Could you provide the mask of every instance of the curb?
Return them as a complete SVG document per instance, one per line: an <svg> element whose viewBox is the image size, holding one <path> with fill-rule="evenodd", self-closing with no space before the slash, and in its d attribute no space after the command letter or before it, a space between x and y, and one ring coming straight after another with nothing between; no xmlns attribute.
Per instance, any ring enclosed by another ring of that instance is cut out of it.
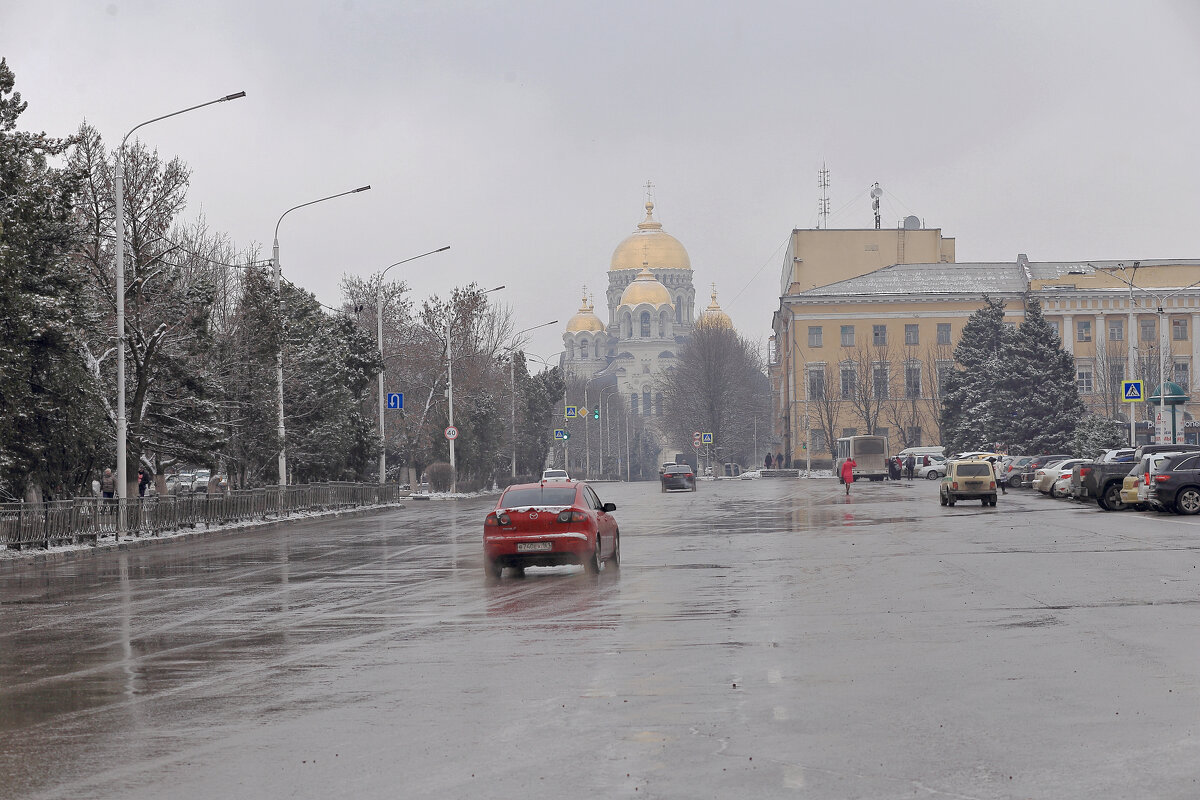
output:
<svg viewBox="0 0 1200 800"><path fill-rule="evenodd" d="M401 502L346 510L339 510L301 518L284 518L230 527L196 530L164 537L150 536L101 543L94 546L81 546L75 549L55 551L36 550L30 551L20 551L20 556L0 558L0 571L11 570L27 565L71 560L110 551L125 551L153 546L166 545L180 541L188 541L215 536L227 536L281 526L285 524L330 518L353 517L406 508Z"/></svg>

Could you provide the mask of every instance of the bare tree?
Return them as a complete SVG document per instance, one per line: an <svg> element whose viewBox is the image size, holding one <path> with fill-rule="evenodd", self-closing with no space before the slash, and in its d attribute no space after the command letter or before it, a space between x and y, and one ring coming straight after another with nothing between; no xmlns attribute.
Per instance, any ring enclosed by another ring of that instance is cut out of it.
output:
<svg viewBox="0 0 1200 800"><path fill-rule="evenodd" d="M874 434L879 425L879 421L892 396L892 355L894 350L888 338L877 341L873 338L871 342L863 341L852 347L843 348L843 356L840 366L843 370L849 369L852 373L854 386L847 399L863 426L862 434Z"/></svg>

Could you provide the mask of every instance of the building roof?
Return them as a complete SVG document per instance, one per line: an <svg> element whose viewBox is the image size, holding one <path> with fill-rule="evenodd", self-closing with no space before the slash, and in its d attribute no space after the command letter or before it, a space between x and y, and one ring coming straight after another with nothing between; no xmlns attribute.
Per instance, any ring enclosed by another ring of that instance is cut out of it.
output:
<svg viewBox="0 0 1200 800"><path fill-rule="evenodd" d="M655 277L649 269L643 268L636 277L625 289L620 299L620 306L634 306L645 303L660 307L665 305L670 306L671 300L669 292Z"/></svg>
<svg viewBox="0 0 1200 800"><path fill-rule="evenodd" d="M603 332L605 328L604 324L594 312L594 308L588 299L585 288L580 310L567 322L566 333L591 332Z"/></svg>
<svg viewBox="0 0 1200 800"><path fill-rule="evenodd" d="M1028 284L1024 271L1017 263L1007 262L990 263L977 262L973 263L938 263L896 264L853 278L801 292L799 296L846 296L881 295L986 293L1025 292Z"/></svg>
<svg viewBox="0 0 1200 800"><path fill-rule="evenodd" d="M685 248L676 238L662 230L662 224L652 218L654 206L652 200L645 203L646 219L637 226L638 230L622 241L613 252L610 265L610 272L629 269L639 269L645 266L654 269L691 269L689 256Z"/></svg>

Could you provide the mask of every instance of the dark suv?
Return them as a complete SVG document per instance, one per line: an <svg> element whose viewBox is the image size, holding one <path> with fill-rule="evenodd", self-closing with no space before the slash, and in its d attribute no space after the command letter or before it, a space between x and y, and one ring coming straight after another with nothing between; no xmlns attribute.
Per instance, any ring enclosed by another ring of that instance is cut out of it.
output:
<svg viewBox="0 0 1200 800"><path fill-rule="evenodd" d="M1200 512L1200 452L1186 452L1170 456L1167 460L1152 477L1149 495L1152 503L1156 503L1167 509L1179 514L1194 515Z"/></svg>

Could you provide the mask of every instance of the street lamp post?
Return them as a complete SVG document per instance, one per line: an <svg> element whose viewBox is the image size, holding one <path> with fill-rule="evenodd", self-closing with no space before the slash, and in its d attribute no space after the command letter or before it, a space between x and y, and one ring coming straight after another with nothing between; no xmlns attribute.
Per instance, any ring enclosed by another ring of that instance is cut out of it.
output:
<svg viewBox="0 0 1200 800"><path fill-rule="evenodd" d="M514 480L517 476L517 448L515 430L515 369L514 358L517 338L522 334L557 323L557 319L516 332L513 338L513 345L509 348L511 399L511 427L510 432L512 453L511 470L511 475Z"/></svg>
<svg viewBox="0 0 1200 800"><path fill-rule="evenodd" d="M281 222L288 214L295 210L346 195L370 190L370 184L361 187L300 204L288 209L278 218L274 232L272 262L273 266L273 283L276 294L279 314L280 334L277 351L277 433L279 441L278 469L279 473L279 485L282 490L287 486L287 478L283 376L283 335L284 305L281 287L281 268L278 233Z"/></svg>
<svg viewBox="0 0 1200 800"><path fill-rule="evenodd" d="M115 275L116 331L118 356L116 366L117 400L117 459L118 535L126 529L127 471L127 422L125 406L124 255L123 158L125 143L135 131L146 125L214 104L242 98L247 95L242 91L148 120L135 126L125 134L116 153L116 162L114 172Z"/></svg>
<svg viewBox="0 0 1200 800"><path fill-rule="evenodd" d="M591 412L587 397L588 397L588 387L590 383L603 378L602 376L595 376L585 381L584 398L584 413L585 451L585 479L590 479L591 475L590 464L590 445L588 429L588 420Z"/></svg>
<svg viewBox="0 0 1200 800"><path fill-rule="evenodd" d="M451 315L446 322L446 350L448 371L448 428L454 428L453 407L453 383L452 360L452 347L451 340L453 319ZM451 470L451 493L456 493L456 463L455 438L449 438L449 455ZM504 289L504 284L484 291L480 294L486 294Z"/></svg>
<svg viewBox="0 0 1200 800"><path fill-rule="evenodd" d="M378 373L378 422L380 443L379 462L379 484L383 485L386 481L385 415L384 369L383 364L383 295L384 277L391 268L437 253L451 249L449 245L391 264L381 272L376 304L377 316L377 341L380 360L380 369Z"/></svg>
<svg viewBox="0 0 1200 800"><path fill-rule="evenodd" d="M603 460L605 441L607 437L608 425L608 420L607 409L603 408L605 399L605 392L610 391L617 388L616 384L609 386L605 386L601 388L599 402L603 417L602 422L600 446L599 459L599 473L602 478L604 474Z"/></svg>

